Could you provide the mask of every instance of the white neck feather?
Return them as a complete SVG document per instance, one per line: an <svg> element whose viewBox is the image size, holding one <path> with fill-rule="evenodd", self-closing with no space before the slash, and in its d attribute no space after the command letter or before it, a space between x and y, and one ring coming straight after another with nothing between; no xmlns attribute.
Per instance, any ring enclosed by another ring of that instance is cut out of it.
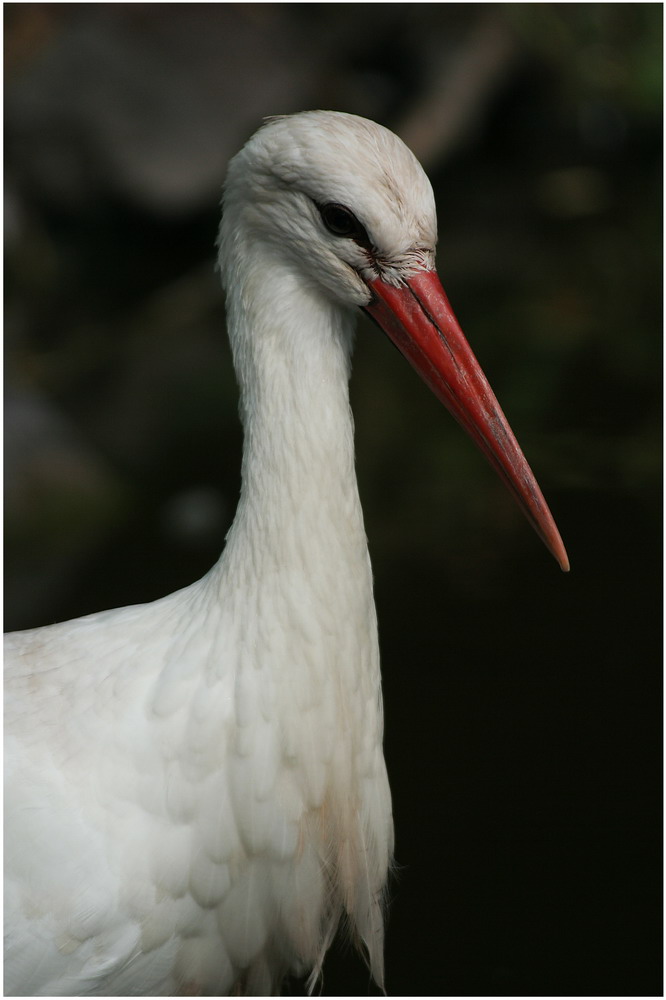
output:
<svg viewBox="0 0 666 1000"><path fill-rule="evenodd" d="M241 499L223 556L211 578L217 581L236 635L233 647L238 653L236 705L260 706L270 689L280 690L279 741L286 760L294 762L305 812L299 836L319 842L320 856L329 858L329 886L322 927L335 928L340 912L346 911L367 948L376 981L382 982L382 894L392 843L391 805L382 752L383 726L377 633L370 564L354 468L353 427L348 391L354 315L329 301L279 257L252 245L252 264L235 242L234 275L226 274L229 331L241 393L241 412L245 429ZM319 959L326 949L322 938Z"/></svg>
<svg viewBox="0 0 666 1000"><path fill-rule="evenodd" d="M241 394L241 414L245 431L241 495L236 518L228 539L224 561L230 564L251 554L257 576L263 571L302 572L312 586L321 578L344 587L349 576L367 563L367 549L354 468L353 421L349 405L348 386L354 319L353 313L330 302L278 258L267 253L263 262L260 249L253 245L252 265L244 254L226 293L229 331Z"/></svg>

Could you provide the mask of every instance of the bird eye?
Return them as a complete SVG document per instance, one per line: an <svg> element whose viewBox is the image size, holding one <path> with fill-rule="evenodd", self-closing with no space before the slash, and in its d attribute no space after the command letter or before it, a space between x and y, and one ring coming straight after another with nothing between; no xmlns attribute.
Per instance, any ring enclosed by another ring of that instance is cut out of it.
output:
<svg viewBox="0 0 666 1000"><path fill-rule="evenodd" d="M356 237L365 231L352 212L343 206L338 204L331 203L323 206L319 206L320 213L325 226L333 234L339 236L349 236Z"/></svg>
<svg viewBox="0 0 666 1000"><path fill-rule="evenodd" d="M342 205L335 203L330 203L322 205L316 203L323 222L329 232L337 236L352 238L359 246L372 256L376 254L376 250L371 241L365 228L351 211Z"/></svg>

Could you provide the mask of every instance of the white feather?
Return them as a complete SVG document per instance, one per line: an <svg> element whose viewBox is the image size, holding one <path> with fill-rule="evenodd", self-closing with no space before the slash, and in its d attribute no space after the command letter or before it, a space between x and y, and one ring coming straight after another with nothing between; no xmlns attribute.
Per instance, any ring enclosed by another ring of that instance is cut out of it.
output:
<svg viewBox="0 0 666 1000"><path fill-rule="evenodd" d="M391 275L431 262L436 235L432 193L423 171L398 139L377 125L346 115L318 112L270 121L230 164L219 253L245 429L242 497L222 558L202 581L152 604L107 612L7 638L5 992L14 995L159 995L183 993L274 993L287 972L316 976L342 915L366 948L373 976L382 985L382 898L392 851L391 801L381 748L383 727L378 652L370 566L354 472L353 431L347 391L354 307L368 302L368 288L359 276L368 265L356 245L322 234L314 202L337 201L357 207Z"/></svg>

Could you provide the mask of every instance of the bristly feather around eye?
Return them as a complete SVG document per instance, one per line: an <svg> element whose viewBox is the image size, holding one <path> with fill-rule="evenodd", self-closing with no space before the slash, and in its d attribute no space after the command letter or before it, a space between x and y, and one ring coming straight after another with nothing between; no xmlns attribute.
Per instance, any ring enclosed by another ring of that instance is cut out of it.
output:
<svg viewBox="0 0 666 1000"><path fill-rule="evenodd" d="M380 278L394 287L402 287L408 278L420 272L435 270L435 256L432 249L415 247L401 254L389 255L382 255L377 252L371 254L366 252L368 271L371 273L362 275L368 280L375 278Z"/></svg>

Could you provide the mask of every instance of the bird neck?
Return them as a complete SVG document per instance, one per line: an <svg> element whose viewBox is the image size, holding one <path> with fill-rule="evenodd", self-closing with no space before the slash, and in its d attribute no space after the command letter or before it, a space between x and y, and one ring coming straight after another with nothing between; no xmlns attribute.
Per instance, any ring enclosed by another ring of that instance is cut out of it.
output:
<svg viewBox="0 0 666 1000"><path fill-rule="evenodd" d="M348 393L354 314L330 301L268 251L264 261L255 244L252 249L253 267L238 269L232 281L227 281L229 332L241 395L241 414L245 432L240 503L227 548L242 534L245 552L249 543L262 561L271 560L283 570L307 562L309 568L323 558L338 559L368 558L354 467L353 425Z"/></svg>

